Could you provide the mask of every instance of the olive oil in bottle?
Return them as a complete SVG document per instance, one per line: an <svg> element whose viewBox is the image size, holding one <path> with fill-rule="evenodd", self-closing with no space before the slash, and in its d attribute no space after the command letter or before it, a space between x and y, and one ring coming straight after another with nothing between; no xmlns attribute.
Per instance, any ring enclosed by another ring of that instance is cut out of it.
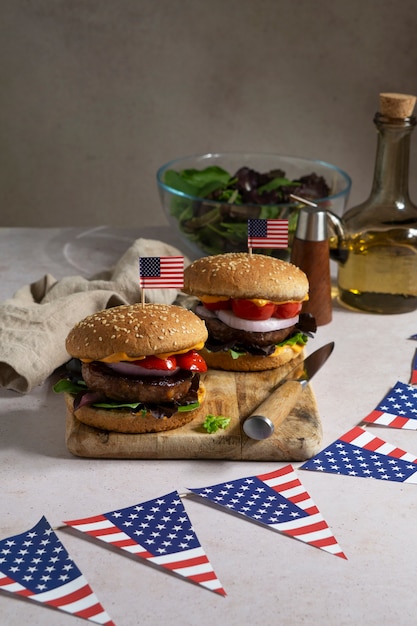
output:
<svg viewBox="0 0 417 626"><path fill-rule="evenodd" d="M410 139L417 120L412 115L416 97L399 94L380 94L380 111L373 117L378 133L377 148L372 189L368 200L346 212L343 218L345 233L342 258L338 271L338 289L341 302L355 309L384 314L408 312L417 309L417 206L410 200L408 188Z"/></svg>

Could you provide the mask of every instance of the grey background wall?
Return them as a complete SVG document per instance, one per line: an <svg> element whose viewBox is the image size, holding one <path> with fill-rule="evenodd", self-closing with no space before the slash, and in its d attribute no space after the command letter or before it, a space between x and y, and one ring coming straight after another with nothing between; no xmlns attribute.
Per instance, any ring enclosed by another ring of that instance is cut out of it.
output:
<svg viewBox="0 0 417 626"><path fill-rule="evenodd" d="M0 226L118 225L125 227L165 223L155 183L156 168L177 156L216 151L258 151L304 156L330 161L349 172L353 180L350 206L366 197L370 189L376 140L372 119L382 90L417 94L417 24L415 0L185 0L0 0ZM417 136L412 145L411 165L412 195L417 177Z"/></svg>

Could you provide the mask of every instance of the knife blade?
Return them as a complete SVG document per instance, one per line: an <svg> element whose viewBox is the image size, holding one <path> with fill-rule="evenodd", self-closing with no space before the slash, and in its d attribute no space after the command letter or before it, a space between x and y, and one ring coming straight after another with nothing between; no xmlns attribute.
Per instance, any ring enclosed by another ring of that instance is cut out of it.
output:
<svg viewBox="0 0 417 626"><path fill-rule="evenodd" d="M273 433L289 414L291 410L297 403L303 391L312 378L329 358L334 348L334 342L330 342L315 351L296 367L273 388L270 394L243 423L243 430L250 439L261 440L270 437Z"/></svg>

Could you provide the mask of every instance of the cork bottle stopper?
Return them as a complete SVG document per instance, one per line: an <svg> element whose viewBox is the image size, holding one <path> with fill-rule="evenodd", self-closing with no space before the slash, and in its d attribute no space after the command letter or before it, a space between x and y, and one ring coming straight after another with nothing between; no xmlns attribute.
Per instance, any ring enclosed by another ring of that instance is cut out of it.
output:
<svg viewBox="0 0 417 626"><path fill-rule="evenodd" d="M416 96L396 93L380 93L380 112L381 114L391 118L403 118L412 116L416 100Z"/></svg>

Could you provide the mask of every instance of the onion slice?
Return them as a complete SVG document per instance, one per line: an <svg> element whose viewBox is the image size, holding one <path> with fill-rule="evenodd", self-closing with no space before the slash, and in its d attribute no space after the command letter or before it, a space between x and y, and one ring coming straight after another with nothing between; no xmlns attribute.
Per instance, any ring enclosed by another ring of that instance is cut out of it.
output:
<svg viewBox="0 0 417 626"><path fill-rule="evenodd" d="M294 317L286 319L283 319L272 317L266 320L247 320L239 317L229 310L218 310L216 313L219 319L229 326L233 328L250 332L269 332L288 328L296 324L299 319L298 315Z"/></svg>
<svg viewBox="0 0 417 626"><path fill-rule="evenodd" d="M217 318L230 327L236 329L252 332L269 332L284 329L295 325L299 320L299 315L287 319L272 317L266 320L248 320L238 317L230 309L213 311L206 309L203 305L198 305L195 311L203 319Z"/></svg>
<svg viewBox="0 0 417 626"><path fill-rule="evenodd" d="M178 372L180 368L178 367L172 370L150 369L141 366L130 362L124 361L113 363L106 363L106 366L115 372L122 375L129 376L137 377L148 376L171 376Z"/></svg>
<svg viewBox="0 0 417 626"><path fill-rule="evenodd" d="M215 312L211 310L209 310L205 307L202 305L197 305L195 308L195 313L199 315L201 318L210 319L216 318Z"/></svg>

